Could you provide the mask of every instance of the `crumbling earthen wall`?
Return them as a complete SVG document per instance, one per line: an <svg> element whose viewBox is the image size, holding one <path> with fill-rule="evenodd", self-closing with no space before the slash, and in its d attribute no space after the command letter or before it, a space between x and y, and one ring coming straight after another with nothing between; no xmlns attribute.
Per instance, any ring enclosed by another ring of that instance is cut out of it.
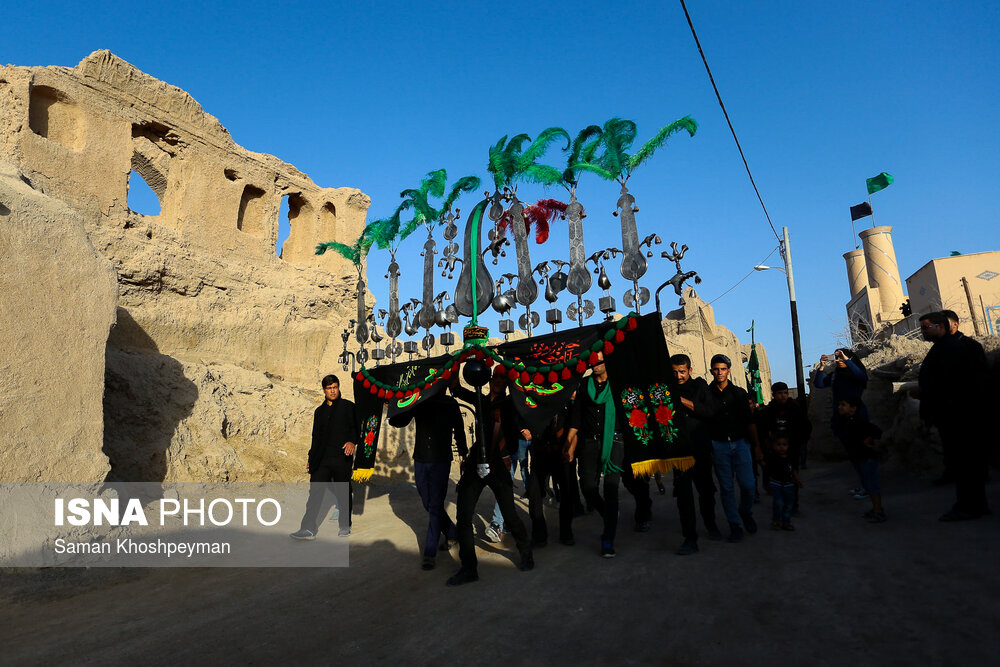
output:
<svg viewBox="0 0 1000 667"><path fill-rule="evenodd" d="M96 51L75 67L0 67L0 156L19 169L28 188L65 206L118 277L117 322L108 341L106 383L78 384L73 391L104 398L104 448L113 465L129 479L218 479L303 478L311 411L321 398L318 379L337 369L341 330L356 313L353 297L357 278L353 265L332 252L320 257L312 253L317 241L351 241L363 230L369 198L354 188L320 188L299 170L270 155L250 152L237 145L223 126L184 91L149 76L107 51ZM159 198L160 214L150 216L128 210L130 179L142 178ZM288 197L290 232L279 259L275 252L282 198ZM27 282L44 292L44 266L19 266ZM51 357L3 359L29 368L52 363ZM52 298L41 305L59 312L61 301Z"/></svg>

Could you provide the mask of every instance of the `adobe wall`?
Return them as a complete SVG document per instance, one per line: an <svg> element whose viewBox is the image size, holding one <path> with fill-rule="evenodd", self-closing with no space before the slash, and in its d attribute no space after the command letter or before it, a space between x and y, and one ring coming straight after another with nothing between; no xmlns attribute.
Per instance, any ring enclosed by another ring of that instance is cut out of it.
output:
<svg viewBox="0 0 1000 667"><path fill-rule="evenodd" d="M73 390L104 398L104 448L113 468L129 479L303 479L311 410L320 401L319 378L339 369L340 332L355 313L354 297L357 275L352 264L332 252L318 257L312 251L318 241L353 241L364 227L369 198L356 188L322 188L296 168L270 155L251 152L236 144L225 128L187 93L142 72L107 51L95 51L74 67L0 67L0 158L13 164L32 191L64 206L117 276L117 322L108 338L104 382L82 384ZM159 198L160 215L145 216L128 209L130 178L142 178ZM288 197L291 234L279 259L275 252L282 198ZM45 291L45 266L20 264L25 280ZM65 292L41 304L55 312L68 308L73 295ZM28 356L17 360L21 365L45 367L53 358ZM79 317L99 320L97 304L88 310L86 301ZM5 262L0 277L13 269Z"/></svg>

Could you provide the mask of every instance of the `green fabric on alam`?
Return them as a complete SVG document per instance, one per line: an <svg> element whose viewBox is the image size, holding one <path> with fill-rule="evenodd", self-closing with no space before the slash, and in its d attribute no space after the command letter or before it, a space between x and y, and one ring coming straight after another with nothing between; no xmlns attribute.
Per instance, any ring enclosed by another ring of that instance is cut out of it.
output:
<svg viewBox="0 0 1000 667"><path fill-rule="evenodd" d="M883 172L876 176L866 180L867 190L869 195L873 194L887 187L893 183L894 179L892 175L886 172Z"/></svg>
<svg viewBox="0 0 1000 667"><path fill-rule="evenodd" d="M606 382L601 392L597 394L595 386L595 380L592 375L587 382L587 390L589 398L596 403L604 407L604 422L603 426L601 460L603 473L614 472L621 473L622 469L613 464L610 460L615 428L615 410L614 401L610 387L610 382Z"/></svg>

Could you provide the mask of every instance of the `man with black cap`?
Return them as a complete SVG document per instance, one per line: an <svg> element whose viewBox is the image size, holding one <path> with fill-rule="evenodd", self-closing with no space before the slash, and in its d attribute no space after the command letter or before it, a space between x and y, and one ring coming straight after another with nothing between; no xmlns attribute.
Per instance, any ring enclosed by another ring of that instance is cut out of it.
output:
<svg viewBox="0 0 1000 667"><path fill-rule="evenodd" d="M747 392L729 381L731 362L727 355L717 354L711 358L710 369L714 380L695 407L697 412L706 416L713 450L713 460L720 489L720 498L730 527L729 542L742 541L744 530L751 535L757 532L757 526L752 514L756 486L753 469L754 458L760 460L761 453L757 439ZM734 476L740 489L740 499L737 505L734 486ZM755 444L751 450L751 441Z"/></svg>

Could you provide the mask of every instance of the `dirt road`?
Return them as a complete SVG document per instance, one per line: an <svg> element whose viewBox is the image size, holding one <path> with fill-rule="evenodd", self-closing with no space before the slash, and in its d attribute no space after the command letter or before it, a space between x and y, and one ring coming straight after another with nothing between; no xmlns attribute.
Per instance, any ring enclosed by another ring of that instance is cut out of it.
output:
<svg viewBox="0 0 1000 667"><path fill-rule="evenodd" d="M654 494L654 530L643 534L631 532L632 501L624 491L617 559L598 557L599 519L593 515L576 520L577 546L551 545L536 552L536 570L524 574L515 568L511 540L501 546L481 543L480 582L453 589L443 584L457 567L457 551L439 554L437 570L421 572L416 533L423 534L425 515L412 486L372 488L351 538L351 567L335 569L212 569L4 571L0 576L0 664L94 663L329 664L389 663L444 664L459 660L498 664L793 664L993 664L1000 653L1000 516L951 525L936 520L950 505L952 492L889 469L883 476L888 523L872 526L859 517L869 505L845 494L855 480L847 464L817 464L804 473L803 514L794 533L769 531L769 498L755 508L763 530L739 544L701 540L701 553L686 557L672 555L681 540L673 498ZM993 508L1000 509L1000 483L987 487ZM487 491L480 508L488 517L493 500ZM555 536L556 510L549 508L550 532Z"/></svg>

